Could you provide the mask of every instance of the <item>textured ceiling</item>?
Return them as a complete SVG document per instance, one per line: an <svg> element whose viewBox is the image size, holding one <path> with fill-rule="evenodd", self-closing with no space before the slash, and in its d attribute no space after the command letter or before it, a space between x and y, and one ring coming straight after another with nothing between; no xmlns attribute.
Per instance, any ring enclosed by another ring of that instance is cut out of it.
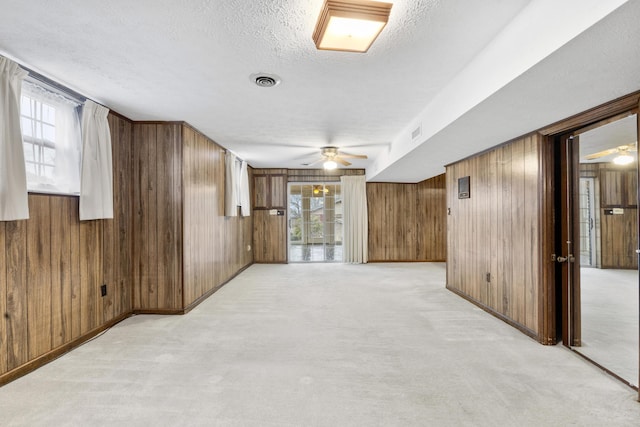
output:
<svg viewBox="0 0 640 427"><path fill-rule="evenodd" d="M444 111L448 102L436 102L459 75L470 69L502 33L529 10L551 11L559 3L548 0L395 0L389 24L367 54L318 51L310 38L323 0L136 0L68 0L0 1L0 52L134 120L184 120L249 161L253 167L301 167L324 145L336 145L350 152L369 154L370 160L354 160L354 167L366 167L375 180L418 181L441 172L444 164L481 150L483 144L496 144L541 121L540 126L561 118L568 107L533 121L526 117L503 132L489 134L489 141L474 142L449 149L450 141L438 137L450 132L466 134L495 128L500 107L481 110L497 98L509 104L518 95L501 88L518 87L511 77L497 85L495 90L460 111L464 113L421 142L421 151L394 148L400 137L430 105ZM249 75L261 72L279 75L283 82L272 89L253 86ZM477 123L468 119L482 112L481 128L466 128ZM534 84L550 77L545 69L533 77ZM501 76L484 68L478 77ZM586 5L604 17L610 10ZM628 34L617 30L616 35L629 44ZM425 149L434 143L445 147L441 150ZM546 57L560 46L553 46L542 57ZM637 8L629 8L638 21ZM401 155L386 159L395 150Z"/></svg>

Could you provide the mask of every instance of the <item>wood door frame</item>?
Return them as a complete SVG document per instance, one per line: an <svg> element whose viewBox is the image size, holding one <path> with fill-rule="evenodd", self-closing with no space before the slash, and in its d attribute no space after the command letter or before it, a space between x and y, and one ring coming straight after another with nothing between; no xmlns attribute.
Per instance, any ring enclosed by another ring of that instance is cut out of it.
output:
<svg viewBox="0 0 640 427"><path fill-rule="evenodd" d="M568 133L598 124L603 124L622 115L637 113L640 109L640 91L637 91L552 124L538 130L543 139L540 160L540 166L542 185L542 190L540 195L541 215L540 221L541 249L541 259L539 276L541 279L539 328L540 332L539 341L545 344L556 344L561 337L561 325L557 305L561 303L561 291L556 289L556 262L550 259L556 246L556 238L555 233L557 217L555 211L556 161L556 157L554 139L563 134ZM640 134L640 118L639 123L639 136Z"/></svg>
<svg viewBox="0 0 640 427"><path fill-rule="evenodd" d="M557 180L556 172L558 160L554 151L555 139L564 134L584 129L590 126L595 127L631 114L637 114L637 131L640 136L640 90L550 125L537 131L546 139L543 144L542 155L540 159L543 184L543 191L540 196L542 210L541 215L542 259L540 275L542 282L540 296L541 301L540 320L541 341L550 344L556 343L562 335L558 317L558 306L562 300L556 287L556 263L551 261L551 255L556 245L556 237L555 233L557 217L554 207L555 195L554 185ZM640 157L638 163L638 177L640 181ZM640 218L639 216L638 239L640 243ZM640 185L637 197L640 202ZM637 398L640 402L640 391ZM640 345L638 350L640 355Z"/></svg>
<svg viewBox="0 0 640 427"><path fill-rule="evenodd" d="M559 198L556 199L557 205L558 220L556 224L556 249L555 254L559 257L573 258L574 261L569 260L563 263L556 263L556 278L561 284L561 301L562 313L561 317L562 333L562 341L565 346L576 347L581 346L581 312L580 289L580 261L576 254L580 232L577 218L579 210L579 136L570 132L556 137L554 143L559 144L557 155L559 155L558 171L560 175L558 181Z"/></svg>

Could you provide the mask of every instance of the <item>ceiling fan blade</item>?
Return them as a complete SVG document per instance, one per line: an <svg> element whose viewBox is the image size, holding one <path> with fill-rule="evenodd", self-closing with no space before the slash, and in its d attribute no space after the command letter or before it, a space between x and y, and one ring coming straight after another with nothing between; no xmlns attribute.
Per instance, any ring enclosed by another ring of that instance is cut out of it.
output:
<svg viewBox="0 0 640 427"><path fill-rule="evenodd" d="M631 144L619 146L617 147L618 151L622 152L627 151L637 151L637 146L636 142Z"/></svg>
<svg viewBox="0 0 640 427"><path fill-rule="evenodd" d="M338 163L342 164L344 166L350 166L351 164L351 163L337 156L332 159L333 160Z"/></svg>
<svg viewBox="0 0 640 427"><path fill-rule="evenodd" d="M325 158L323 157L321 158L319 158L311 162L307 163L302 163L302 165L307 166L311 166L316 164L325 160Z"/></svg>
<svg viewBox="0 0 640 427"><path fill-rule="evenodd" d="M585 156L585 159L590 160L596 159L607 155L616 153L619 151L618 148L612 148L595 153Z"/></svg>
<svg viewBox="0 0 640 427"><path fill-rule="evenodd" d="M341 151L339 154L340 157L347 158L348 158L367 159L369 157L366 155L362 155L352 154L344 152Z"/></svg>

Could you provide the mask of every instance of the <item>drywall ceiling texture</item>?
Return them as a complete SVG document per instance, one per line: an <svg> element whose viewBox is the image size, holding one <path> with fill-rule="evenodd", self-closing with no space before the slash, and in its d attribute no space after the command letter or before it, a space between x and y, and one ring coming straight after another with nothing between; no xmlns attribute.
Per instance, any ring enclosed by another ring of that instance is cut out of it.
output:
<svg viewBox="0 0 640 427"><path fill-rule="evenodd" d="M0 13L0 52L82 93L135 120L185 120L222 145L235 151L256 167L297 167L321 146L334 145L373 157L387 149L395 137L453 77L458 73L529 3L525 0L445 0L395 0L389 24L367 54L317 51L311 37L323 0L181 0L111 0L42 0L14 2ZM259 71L281 76L282 84L270 89L255 87L248 76ZM367 167L372 161L354 160L354 167Z"/></svg>
<svg viewBox="0 0 640 427"><path fill-rule="evenodd" d="M369 180L415 182L443 172L443 165L615 97L620 92L638 90L637 61L630 61L625 54L636 52L638 30L627 25L640 19L637 1L631 1L602 28L603 38L589 36L598 33L591 27L625 1L621 0L528 0L395 0L389 24L366 55L316 50L311 37L323 0L139 0L134 2L122 0L34 0L5 4L0 15L0 53L7 56L135 120L185 120L256 167L297 167L315 158L320 146L336 145L348 151L370 155L370 160L354 160L354 167L366 167ZM252 85L249 75L261 72L277 74L283 82L271 90ZM587 68L566 72L567 61L576 59ZM409 136L417 123L422 127L422 135L413 143ZM588 77L616 77L615 86ZM551 24L555 15L563 25ZM604 58L588 57L593 51ZM588 87L590 94L578 93Z"/></svg>

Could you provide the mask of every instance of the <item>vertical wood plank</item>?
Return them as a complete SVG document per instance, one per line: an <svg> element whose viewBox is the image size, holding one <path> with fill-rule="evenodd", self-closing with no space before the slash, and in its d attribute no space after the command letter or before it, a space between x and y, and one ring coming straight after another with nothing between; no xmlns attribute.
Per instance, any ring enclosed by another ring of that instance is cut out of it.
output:
<svg viewBox="0 0 640 427"><path fill-rule="evenodd" d="M103 255L102 228L102 223L99 219L92 221L84 221L80 222L80 294L80 328L81 334L85 334L96 328L101 322L102 303L100 299L100 287L102 283L102 259Z"/></svg>
<svg viewBox="0 0 640 427"><path fill-rule="evenodd" d="M74 212L69 234L71 251L71 338L75 339L80 337L82 333L82 292L83 294L81 271L83 262L81 249L80 236L79 205L79 198L73 198L71 205Z"/></svg>
<svg viewBox="0 0 640 427"><path fill-rule="evenodd" d="M525 148L525 163L524 167L525 185L524 200L525 198L524 221L525 232L524 237L524 272L525 282L524 309L524 323L530 330L536 330L538 326L538 290L542 282L542 277L538 277L540 257L544 255L540 251L540 232L538 224L542 211L539 195L541 192L540 179L542 172L539 168L540 151L539 146L539 138L537 134L527 138Z"/></svg>
<svg viewBox="0 0 640 427"><path fill-rule="evenodd" d="M132 280L133 268L133 238L132 234L133 220L133 197L134 189L132 184L134 180L132 164L133 156L133 123L110 113L109 120L112 133L117 135L117 143L113 145L114 149L114 188L119 189L114 193L116 214L114 220L115 224L114 237L117 254L116 259L116 276L114 286L115 295L114 304L114 314L120 315L129 312L132 308L133 284Z"/></svg>
<svg viewBox="0 0 640 427"><path fill-rule="evenodd" d="M135 283L134 306L141 309L157 308L157 295L156 291L157 275L157 262L156 217L157 213L156 182L156 126L152 124L134 124L134 165L137 175L135 180L134 195L134 200L136 207L134 218L135 239L134 246L134 277Z"/></svg>
<svg viewBox="0 0 640 427"><path fill-rule="evenodd" d="M51 231L50 235L51 249L51 312L52 346L56 348L71 340L71 235L70 230L73 217L71 197L51 197L50 201L51 211Z"/></svg>
<svg viewBox="0 0 640 427"><path fill-rule="evenodd" d="M174 300L180 286L179 279L180 256L179 239L180 232L179 221L182 215L181 208L181 196L177 182L181 181L180 172L179 138L180 126L173 124L157 125L157 160L156 164L157 190L158 270L157 308L182 308Z"/></svg>
<svg viewBox="0 0 640 427"><path fill-rule="evenodd" d="M27 227L27 255L26 259L27 267L27 306L29 359L33 359L52 349L51 314L51 250L49 242L51 236L49 196L39 195L29 195L30 215Z"/></svg>
<svg viewBox="0 0 640 427"><path fill-rule="evenodd" d="M6 302L7 300L7 292L8 288L7 283L7 273L6 260L7 256L6 247L6 229L5 222L0 222L0 375L8 371L7 364L7 356L8 352L7 339L7 318L5 314L6 312L8 314Z"/></svg>
<svg viewBox="0 0 640 427"><path fill-rule="evenodd" d="M7 290L6 308L8 316L6 320L7 348L7 369L11 370L29 361L28 340L27 294L27 267L26 258L27 220L22 221L5 222L6 232L5 242L6 246Z"/></svg>
<svg viewBox="0 0 640 427"><path fill-rule="evenodd" d="M531 259L528 257L530 249L525 246L527 242L527 234L524 220L525 218L525 149L527 137L520 142L512 145L512 193L512 206L511 210L512 214L511 233L510 237L512 242L512 254L513 252L510 291L512 300L510 317L520 324L525 324L524 308L525 296L525 292L527 285L524 275L527 263L531 263Z"/></svg>

